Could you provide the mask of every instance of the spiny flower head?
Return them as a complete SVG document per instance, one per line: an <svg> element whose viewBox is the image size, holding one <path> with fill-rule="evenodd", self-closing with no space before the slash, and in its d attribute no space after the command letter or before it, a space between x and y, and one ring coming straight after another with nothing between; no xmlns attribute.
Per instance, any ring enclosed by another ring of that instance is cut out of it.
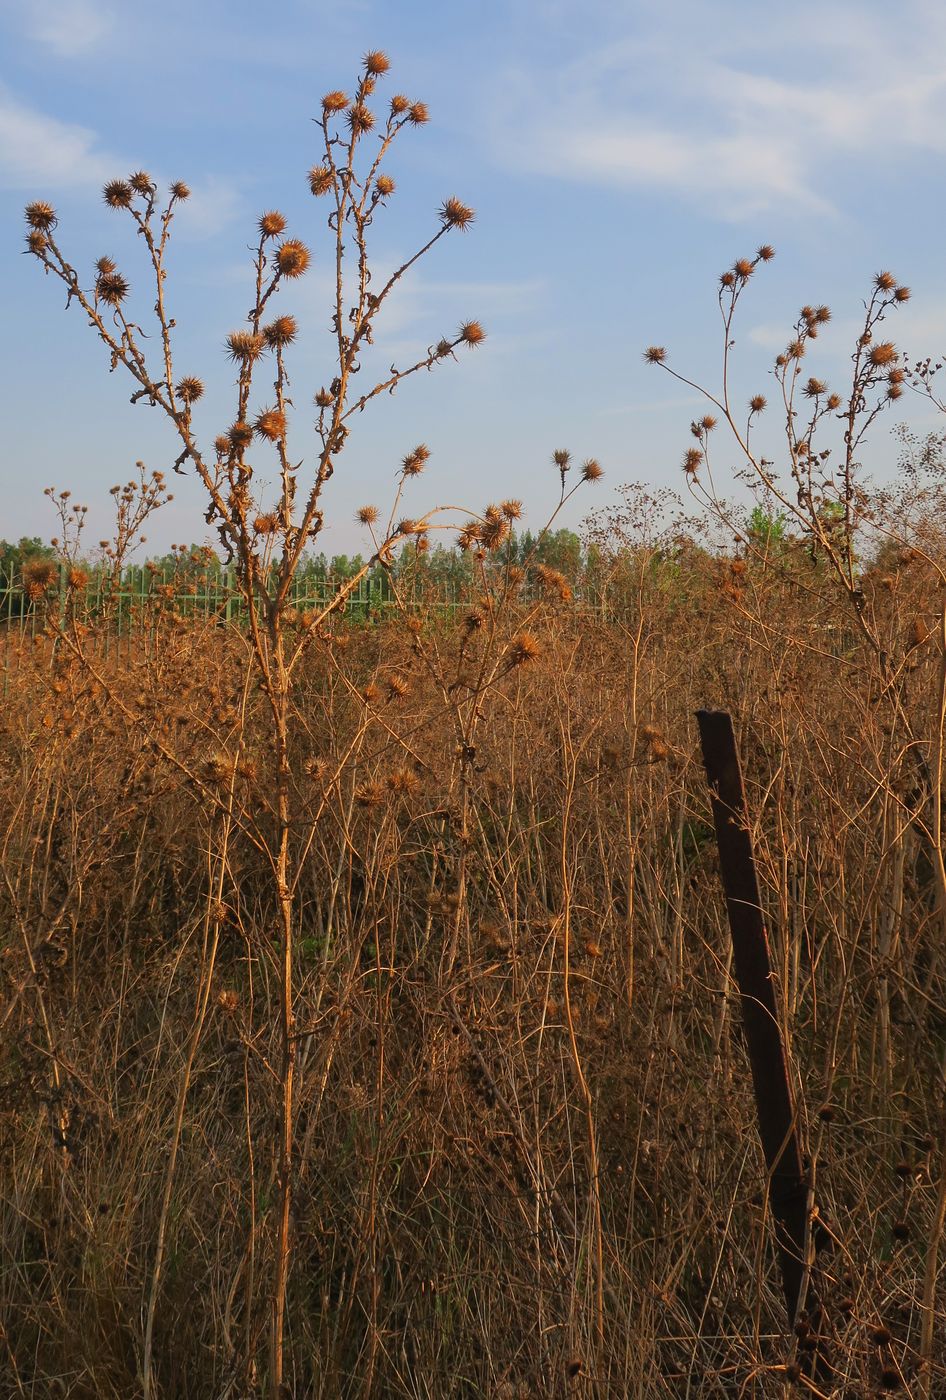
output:
<svg viewBox="0 0 946 1400"><path fill-rule="evenodd" d="M767 405L767 400L765 396L761 394L757 394L752 397L749 402L750 412L754 414L764 411Z"/></svg>
<svg viewBox="0 0 946 1400"><path fill-rule="evenodd" d="M683 470L689 476L695 475L703 461L703 453L697 448L691 447L684 453Z"/></svg>
<svg viewBox="0 0 946 1400"><path fill-rule="evenodd" d="M511 666L516 667L529 663L541 655L541 645L536 637L532 633L525 631L518 635L510 645L508 655Z"/></svg>
<svg viewBox="0 0 946 1400"><path fill-rule="evenodd" d="M286 229L286 218L279 210L271 210L263 213L260 217L258 223L259 232L264 239L280 235Z"/></svg>
<svg viewBox="0 0 946 1400"><path fill-rule="evenodd" d="M261 411L255 421L255 430L262 438L275 442L285 438L286 426L285 414L277 408L268 408Z"/></svg>
<svg viewBox="0 0 946 1400"><path fill-rule="evenodd" d="M418 101L411 104L408 113L408 119L411 124L416 125L424 124L429 121L429 112L426 102Z"/></svg>
<svg viewBox="0 0 946 1400"><path fill-rule="evenodd" d="M334 395L327 389L323 387L316 392L314 398L315 404L322 409L329 407L334 401Z"/></svg>
<svg viewBox="0 0 946 1400"><path fill-rule="evenodd" d="M26 239L27 246L30 252L40 256L44 254L48 246L48 241L46 235L42 231L35 229L30 229Z"/></svg>
<svg viewBox="0 0 946 1400"><path fill-rule="evenodd" d="M252 440L253 431L251 425L244 421L238 420L231 425L228 433L229 447L236 451L240 451L246 448Z"/></svg>
<svg viewBox="0 0 946 1400"><path fill-rule="evenodd" d="M128 208L132 202L133 192L129 183L123 180L112 180L105 185L103 191L103 199L110 208Z"/></svg>
<svg viewBox="0 0 946 1400"><path fill-rule="evenodd" d="M583 481L590 482L598 481L604 474L603 470L597 460L593 459L587 459L582 465L581 473Z"/></svg>
<svg viewBox="0 0 946 1400"><path fill-rule="evenodd" d="M263 336L246 329L241 329L230 333L226 342L229 356L234 362L251 363L259 357L265 348L266 343Z"/></svg>
<svg viewBox="0 0 946 1400"><path fill-rule="evenodd" d="M96 292L99 298L107 304L117 308L127 295L130 289L127 280L118 271L109 271L99 275L96 282Z"/></svg>
<svg viewBox="0 0 946 1400"><path fill-rule="evenodd" d="M570 452L564 449L558 449L553 452L552 459L554 465L558 467L561 472L569 471L571 460Z"/></svg>
<svg viewBox="0 0 946 1400"><path fill-rule="evenodd" d="M572 590L563 574L559 571L545 564L540 563L536 569L536 578L539 585L544 591L552 595L556 595L562 602L569 602L572 597Z"/></svg>
<svg viewBox="0 0 946 1400"><path fill-rule="evenodd" d="M47 232L54 228L57 221L54 207L46 201L33 201L27 205L24 212L26 220L31 229L43 232Z"/></svg>
<svg viewBox="0 0 946 1400"><path fill-rule="evenodd" d="M500 508L504 516L511 521L521 518L523 509L522 501L515 499L509 499L501 502Z"/></svg>
<svg viewBox="0 0 946 1400"><path fill-rule="evenodd" d="M840 395L834 393L830 394L826 400L826 404L827 408L833 411L839 409L842 401Z"/></svg>
<svg viewBox="0 0 946 1400"><path fill-rule="evenodd" d="M894 345L889 342L880 342L870 347L868 358L872 366L879 367L885 367L894 363L899 356Z"/></svg>
<svg viewBox="0 0 946 1400"><path fill-rule="evenodd" d="M409 109L411 105L410 100L402 94L397 94L392 97L390 106L392 114L396 116L401 115Z"/></svg>
<svg viewBox="0 0 946 1400"><path fill-rule="evenodd" d="M478 321L474 320L465 323L460 327L459 334L459 339L472 348L480 344L486 337L486 332Z"/></svg>
<svg viewBox="0 0 946 1400"><path fill-rule="evenodd" d="M150 175L144 171L138 171L129 176L129 183L134 191L139 194L144 196L148 196L154 191L155 187Z"/></svg>
<svg viewBox="0 0 946 1400"><path fill-rule="evenodd" d="M649 346L644 353L644 358L647 363L654 364L660 364L665 361L667 353L665 348L661 346Z"/></svg>
<svg viewBox="0 0 946 1400"><path fill-rule="evenodd" d="M766 262L770 261L775 255L775 250L770 244L763 244L757 251L756 257L759 261Z"/></svg>
<svg viewBox="0 0 946 1400"><path fill-rule="evenodd" d="M346 94L339 90L333 90L325 95L322 99L322 104L323 110L327 113L336 113L345 109L348 105L349 100Z"/></svg>
<svg viewBox="0 0 946 1400"><path fill-rule="evenodd" d="M380 76L388 72L390 68L390 61L383 51L367 51L363 59L363 65L365 72L375 77Z"/></svg>
<svg viewBox="0 0 946 1400"><path fill-rule="evenodd" d="M377 194L381 197L385 197L391 195L394 191L396 187L393 178L387 174L382 172L376 177L375 187Z"/></svg>
<svg viewBox="0 0 946 1400"><path fill-rule="evenodd" d="M493 551L499 548L509 535L510 523L499 506L489 505L484 512L484 517L478 528L478 537L485 549Z"/></svg>
<svg viewBox="0 0 946 1400"><path fill-rule="evenodd" d="M347 114L347 120L353 135L360 135L370 131L375 123L375 116L363 102L355 102L350 108Z"/></svg>
<svg viewBox="0 0 946 1400"><path fill-rule="evenodd" d="M736 261L733 268L733 272L741 279L746 280L752 275L755 265L751 259L743 258Z"/></svg>
<svg viewBox="0 0 946 1400"><path fill-rule="evenodd" d="M430 456L430 451L426 444L420 444L402 459L402 467L404 476L415 476L421 473Z"/></svg>
<svg viewBox="0 0 946 1400"><path fill-rule="evenodd" d="M231 449L231 441L229 435L218 435L214 441L214 448L218 458L225 457Z"/></svg>
<svg viewBox="0 0 946 1400"><path fill-rule="evenodd" d="M310 254L306 245L299 240L292 239L284 241L277 250L275 258L276 267L282 276L289 278L295 278L304 274L309 266Z"/></svg>
<svg viewBox="0 0 946 1400"><path fill-rule="evenodd" d="M895 289L894 300L898 303L903 303L909 300L911 295L911 289L907 286L900 286Z"/></svg>
<svg viewBox="0 0 946 1400"><path fill-rule="evenodd" d="M271 348L280 348L289 344L294 340L297 333L297 322L293 316L286 314L280 316L263 328L262 333L267 345Z"/></svg>
<svg viewBox="0 0 946 1400"><path fill-rule="evenodd" d="M377 507L370 505L360 507L356 514L356 520L361 524L367 526L371 526L375 524L379 517L379 512Z"/></svg>
<svg viewBox="0 0 946 1400"><path fill-rule="evenodd" d="M253 521L253 526L254 532L258 535L266 536L273 534L278 530L279 524L278 516L273 512L258 514Z"/></svg>
<svg viewBox="0 0 946 1400"><path fill-rule="evenodd" d="M439 211L439 216L442 222L449 227L464 230L470 226L475 218L474 210L463 204L456 196L450 196L442 205Z"/></svg>
<svg viewBox="0 0 946 1400"><path fill-rule="evenodd" d="M311 167L308 177L310 190L314 196L319 197L328 193L333 188L333 175L331 169L323 164Z"/></svg>
<svg viewBox="0 0 946 1400"><path fill-rule="evenodd" d="M201 398L204 392L204 386L199 378L192 376L188 376L181 379L177 386L177 395L185 404L189 405Z"/></svg>
<svg viewBox="0 0 946 1400"><path fill-rule="evenodd" d="M191 191L187 184L183 181L178 180L172 183L170 187L170 193L175 200L184 201L190 197Z"/></svg>
<svg viewBox="0 0 946 1400"><path fill-rule="evenodd" d="M893 291L896 287L896 280L892 273L888 271L881 271L874 277L874 284L877 290L884 291Z"/></svg>
<svg viewBox="0 0 946 1400"><path fill-rule="evenodd" d="M806 397L815 398L825 394L827 387L824 381L818 379L812 376L808 380L803 389L803 392Z"/></svg>

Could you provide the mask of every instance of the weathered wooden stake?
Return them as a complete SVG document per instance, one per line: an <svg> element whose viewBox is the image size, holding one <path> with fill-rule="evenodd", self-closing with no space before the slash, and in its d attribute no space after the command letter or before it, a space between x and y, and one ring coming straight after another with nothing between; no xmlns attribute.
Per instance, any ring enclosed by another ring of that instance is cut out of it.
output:
<svg viewBox="0 0 946 1400"><path fill-rule="evenodd" d="M750 1061L760 1136L769 1177L769 1199L790 1327L796 1322L805 1274L808 1244L809 1184L804 1167L786 1056L777 1017L767 933L762 911L741 772L731 718L726 712L699 710L696 715L710 790L723 884L732 939L736 979L739 987L746 1045ZM805 1303L814 1328L819 1310L810 1286Z"/></svg>

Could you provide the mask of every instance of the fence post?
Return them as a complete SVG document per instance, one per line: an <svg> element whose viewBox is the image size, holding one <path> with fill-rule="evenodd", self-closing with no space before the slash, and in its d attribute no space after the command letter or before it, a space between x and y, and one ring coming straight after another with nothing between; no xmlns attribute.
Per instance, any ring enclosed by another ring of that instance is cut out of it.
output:
<svg viewBox="0 0 946 1400"><path fill-rule="evenodd" d="M739 991L746 1046L751 1068L759 1131L768 1175L768 1199L774 1223L774 1233L790 1327L796 1323L807 1267L809 1240L809 1180L805 1170L787 1060L777 1016L767 932L763 916L739 758L731 717L726 712L701 710L696 713L710 794ZM810 1280L805 1300L814 1335L821 1312ZM815 1374L824 1378L827 1366L822 1350L809 1354Z"/></svg>

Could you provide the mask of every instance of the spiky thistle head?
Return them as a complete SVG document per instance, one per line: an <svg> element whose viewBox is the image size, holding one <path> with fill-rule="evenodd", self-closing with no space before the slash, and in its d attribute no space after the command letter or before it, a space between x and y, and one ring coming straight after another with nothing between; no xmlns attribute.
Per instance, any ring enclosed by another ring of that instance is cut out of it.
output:
<svg viewBox="0 0 946 1400"><path fill-rule="evenodd" d="M456 196L450 196L440 207L438 214L443 224L451 228L456 228L462 231L468 228L475 220L475 214L473 210L464 204Z"/></svg>
<svg viewBox="0 0 946 1400"><path fill-rule="evenodd" d="M263 212L258 221L258 227L261 237L265 239L278 236L283 233L286 227L286 218L279 210L270 210Z"/></svg>
<svg viewBox="0 0 946 1400"><path fill-rule="evenodd" d="M347 115L348 124L354 136L359 136L372 130L375 124L375 116L363 102L356 102L349 109Z"/></svg>
<svg viewBox="0 0 946 1400"><path fill-rule="evenodd" d="M309 172L308 178L310 190L313 196L320 197L326 194L332 189L334 182L333 174L330 168L324 165L312 166Z"/></svg>
<svg viewBox="0 0 946 1400"><path fill-rule="evenodd" d="M297 323L294 317L288 314L283 314L263 328L262 333L267 345L273 349L282 348L291 343L295 338L298 330Z"/></svg>
<svg viewBox="0 0 946 1400"><path fill-rule="evenodd" d="M884 270L875 275L874 281L874 285L877 290L887 292L895 290L896 286L896 280L891 272Z"/></svg>
<svg viewBox="0 0 946 1400"><path fill-rule="evenodd" d="M767 400L765 396L761 394L756 394L750 399L749 404L750 413L754 414L764 411L767 405Z"/></svg>
<svg viewBox="0 0 946 1400"><path fill-rule="evenodd" d="M541 654L542 648L537 638L532 633L524 631L515 638L509 647L508 656L511 667L519 667L537 659Z"/></svg>
<svg viewBox="0 0 946 1400"><path fill-rule="evenodd" d="M871 347L868 353L868 360L872 366L882 368L894 364L898 358L898 353L893 343L889 342L879 342Z"/></svg>
<svg viewBox="0 0 946 1400"><path fill-rule="evenodd" d="M179 180L172 183L170 187L170 192L174 200L183 202L190 198L191 192L190 187L183 181Z"/></svg>
<svg viewBox="0 0 946 1400"><path fill-rule="evenodd" d="M140 170L133 173L129 178L129 183L134 191L140 195L147 197L153 193L156 187L149 174L146 171Z"/></svg>
<svg viewBox="0 0 946 1400"><path fill-rule="evenodd" d="M644 352L644 358L647 363L654 364L661 364L666 360L667 352L665 348L661 346L650 346Z"/></svg>
<svg viewBox="0 0 946 1400"><path fill-rule="evenodd" d="M285 414L277 408L266 408L259 413L254 424L257 434L264 439L274 442L284 439L286 431L286 423Z"/></svg>
<svg viewBox="0 0 946 1400"><path fill-rule="evenodd" d="M757 251L756 257L760 261L767 262L774 258L775 254L775 248L768 244L763 244Z"/></svg>
<svg viewBox="0 0 946 1400"><path fill-rule="evenodd" d="M386 197L394 193L396 187L394 179L386 173L382 172L377 176L375 184L375 190L379 197Z"/></svg>
<svg viewBox="0 0 946 1400"><path fill-rule="evenodd" d="M322 107L324 112L331 114L337 113L346 109L349 102L347 95L342 90L334 90L324 95L322 99Z"/></svg>
<svg viewBox="0 0 946 1400"><path fill-rule="evenodd" d="M392 97L390 105L392 116L400 116L409 110L411 104L409 99L404 94L396 94Z"/></svg>
<svg viewBox="0 0 946 1400"><path fill-rule="evenodd" d="M296 239L290 239L283 242L276 251L275 264L279 273L286 278L293 279L303 275L306 271L310 262L310 252L304 243Z"/></svg>
<svg viewBox="0 0 946 1400"><path fill-rule="evenodd" d="M510 522L521 518L523 511L523 505L521 500L515 499L508 499L500 502L500 508L503 514Z"/></svg>
<svg viewBox="0 0 946 1400"><path fill-rule="evenodd" d="M426 444L421 443L402 459L402 470L405 477L417 476L423 471L424 467L430 456L430 451Z"/></svg>
<svg viewBox="0 0 946 1400"><path fill-rule="evenodd" d="M604 474L603 470L597 460L592 458L586 460L582 465L581 474L583 482L594 482L600 479Z"/></svg>
<svg viewBox="0 0 946 1400"><path fill-rule="evenodd" d="M473 320L460 325L459 334L459 339L472 349L480 344L486 339L486 333L479 321Z"/></svg>
<svg viewBox="0 0 946 1400"><path fill-rule="evenodd" d="M390 61L385 53L380 50L367 51L363 58L363 67L366 73L374 77L382 76L390 70Z"/></svg>
<svg viewBox="0 0 946 1400"><path fill-rule="evenodd" d="M683 465L683 469L686 474L691 477L696 474L703 461L703 454L701 450L692 446L685 452Z"/></svg>
<svg viewBox="0 0 946 1400"><path fill-rule="evenodd" d="M230 333L226 342L229 357L235 362L246 364L252 363L261 355L266 347L264 336L243 328Z"/></svg>
<svg viewBox="0 0 946 1400"><path fill-rule="evenodd" d="M408 111L408 120L411 124L416 126L424 124L429 121L429 112L427 104L421 101L416 101L411 104Z"/></svg>
<svg viewBox="0 0 946 1400"><path fill-rule="evenodd" d="M55 210L52 205L44 201L34 201L26 205L24 213L26 221L31 229L46 233L53 229L56 225L57 221Z"/></svg>
<svg viewBox="0 0 946 1400"><path fill-rule="evenodd" d="M127 208L131 205L133 194L131 185L125 180L118 179L107 182L103 189L103 199L107 206L114 209Z"/></svg>
<svg viewBox="0 0 946 1400"><path fill-rule="evenodd" d="M228 444L230 449L237 452L244 450L252 442L253 430L250 424L242 420L237 420L231 426L228 432Z"/></svg>
<svg viewBox="0 0 946 1400"><path fill-rule="evenodd" d="M116 270L99 273L96 282L96 293L98 298L110 306L117 308L128 294L130 288L127 279Z"/></svg>
<svg viewBox="0 0 946 1400"><path fill-rule="evenodd" d="M186 376L179 381L176 392L181 401L189 406L201 398L204 392L203 382L195 376Z"/></svg>
<svg viewBox="0 0 946 1400"><path fill-rule="evenodd" d="M358 523L369 527L374 525L377 521L379 517L379 513L378 508L372 505L366 505L358 509L355 517Z"/></svg>

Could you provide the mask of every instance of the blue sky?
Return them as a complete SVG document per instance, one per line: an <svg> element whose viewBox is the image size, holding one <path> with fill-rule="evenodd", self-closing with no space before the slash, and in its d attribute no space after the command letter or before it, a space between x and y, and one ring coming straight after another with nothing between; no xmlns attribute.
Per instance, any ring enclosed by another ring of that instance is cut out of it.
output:
<svg viewBox="0 0 946 1400"><path fill-rule="evenodd" d="M737 351L746 394L767 390L767 370L802 302L828 302L836 316L811 367L841 388L849 342L871 275L888 266L914 290L896 325L896 340L915 355L942 352L946 273L940 251L946 179L946 7L938 0L797 3L767 12L748 0L336 0L286 0L266 7L241 0L168 0L154 7L122 0L0 0L0 265L7 325L0 349L5 396L1 536L53 532L43 486L67 487L90 507L90 543L108 531L108 486L126 480L136 458L167 470L176 448L158 415L128 403L130 387L108 372L98 343L22 248L24 201L48 197L60 213L59 241L81 270L107 252L138 287L144 273L125 221L101 204L101 183L143 166L161 180L186 179L195 195L178 218L170 296L179 327L178 372L200 374L209 386L201 421L210 439L231 420L231 373L221 347L250 306L248 247L259 211L278 206L314 251L314 269L279 305L298 314L303 330L294 367L300 457L309 403L329 364L326 208L311 198L304 175L319 154L312 119L327 88L348 87L362 52L381 46L393 63L379 97L401 90L430 104L431 124L406 136L388 165L399 191L375 232L378 265L392 268L435 228L437 205L454 193L477 209L476 225L439 243L376 329L387 362L424 347L472 316L483 320L489 339L457 364L414 379L359 420L329 488L325 547L354 550L364 541L352 513L362 503L387 504L399 458L420 439L433 449L428 471L410 488L413 513L444 500L479 507L500 496L522 496L530 523L540 524L556 493L550 453L559 446L599 458L608 475L576 501L567 523L612 500L615 486L637 479L682 490L681 458L698 401L641 361L644 345L667 344L677 366L712 381L720 357L715 279L735 259L770 241L779 256L758 273L741 314ZM152 530L149 548L204 538L201 494L193 478L174 477L175 500ZM876 469L896 459L888 419L874 439ZM934 422L909 395L906 414L921 428Z"/></svg>

